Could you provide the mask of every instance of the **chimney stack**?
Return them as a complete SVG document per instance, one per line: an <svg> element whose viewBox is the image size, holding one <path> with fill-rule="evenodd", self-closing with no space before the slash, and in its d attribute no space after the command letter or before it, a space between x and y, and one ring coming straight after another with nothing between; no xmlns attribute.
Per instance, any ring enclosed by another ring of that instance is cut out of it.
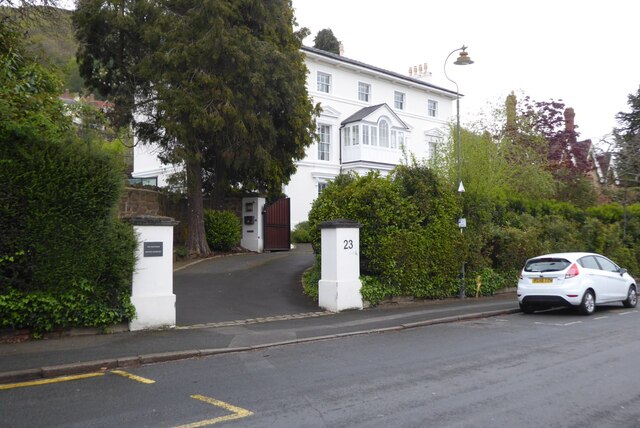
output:
<svg viewBox="0 0 640 428"><path fill-rule="evenodd" d="M409 68L409 76L417 79L424 80L430 80L432 73L428 70L428 66L426 62L421 64L415 65Z"/></svg>

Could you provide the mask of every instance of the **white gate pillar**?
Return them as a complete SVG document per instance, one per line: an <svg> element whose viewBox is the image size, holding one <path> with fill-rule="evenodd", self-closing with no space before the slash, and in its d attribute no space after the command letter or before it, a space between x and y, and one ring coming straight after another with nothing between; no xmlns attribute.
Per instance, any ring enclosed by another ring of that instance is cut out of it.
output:
<svg viewBox="0 0 640 428"><path fill-rule="evenodd" d="M136 251L136 263L133 277L131 301L136 310L136 317L130 321L129 327L131 331L176 326L176 297L173 291L173 227L179 223L170 217L152 216L138 216L128 219L133 225L138 241L138 247Z"/></svg>
<svg viewBox="0 0 640 428"><path fill-rule="evenodd" d="M360 224L351 220L340 219L321 223L321 279L319 283L319 307L335 312L351 309L363 309L363 303L361 294L359 241L359 234Z"/></svg>
<svg viewBox="0 0 640 428"><path fill-rule="evenodd" d="M241 246L247 250L262 253L264 248L263 229L263 217L262 213L265 203L265 198L261 197L247 197L242 199L242 233Z"/></svg>

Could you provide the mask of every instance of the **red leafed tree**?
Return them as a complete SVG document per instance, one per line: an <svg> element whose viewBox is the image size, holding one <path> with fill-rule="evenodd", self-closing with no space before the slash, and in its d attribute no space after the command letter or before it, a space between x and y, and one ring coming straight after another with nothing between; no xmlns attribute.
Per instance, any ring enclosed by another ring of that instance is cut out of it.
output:
<svg viewBox="0 0 640 428"><path fill-rule="evenodd" d="M541 137L546 143L546 167L555 177L558 199L569 201L581 205L589 205L595 199L595 189L587 176L593 167L589 154L592 147L591 140L578 141L579 134L575 122L575 113L572 107L566 108L562 100L535 101L526 95L522 101L517 103L517 116L521 123L527 123L526 130L520 129L516 132L524 132L534 136ZM517 140L523 143L532 139L521 137Z"/></svg>
<svg viewBox="0 0 640 428"><path fill-rule="evenodd" d="M536 133L544 137L548 144L547 156L549 167L552 171L562 168L567 168L577 175L583 175L590 171L591 165L588 160L588 155L591 144L591 140L578 141L579 134L575 122L575 113L572 107L566 108L562 100L536 101L527 96L520 107L520 114L529 118Z"/></svg>

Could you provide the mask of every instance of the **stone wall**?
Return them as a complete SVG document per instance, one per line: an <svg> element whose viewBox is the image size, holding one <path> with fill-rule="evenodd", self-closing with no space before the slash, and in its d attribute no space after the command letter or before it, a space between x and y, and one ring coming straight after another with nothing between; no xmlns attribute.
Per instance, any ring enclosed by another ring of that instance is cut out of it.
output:
<svg viewBox="0 0 640 428"><path fill-rule="evenodd" d="M142 215L161 215L161 195L158 191L139 188L126 187L123 193L123 196L120 202L119 213L119 217L130 217Z"/></svg>
<svg viewBox="0 0 640 428"><path fill-rule="evenodd" d="M126 187L120 203L119 214L120 218L142 215L157 215L171 217L180 222L174 229L174 245L184 245L187 238L188 214L188 206L186 197L182 197L179 195L171 195L155 190L140 188ZM242 211L242 197L229 197L224 200L222 204L222 209L232 211L241 219ZM209 209L214 206L212 198L205 198L203 204L205 209Z"/></svg>

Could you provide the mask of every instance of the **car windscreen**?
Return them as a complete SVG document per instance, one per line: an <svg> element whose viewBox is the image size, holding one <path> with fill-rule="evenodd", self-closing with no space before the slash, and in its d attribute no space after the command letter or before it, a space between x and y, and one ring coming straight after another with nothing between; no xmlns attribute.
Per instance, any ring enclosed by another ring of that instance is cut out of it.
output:
<svg viewBox="0 0 640 428"><path fill-rule="evenodd" d="M528 260L524 268L525 272L552 272L565 270L571 263L568 260L560 258L538 258L529 260Z"/></svg>

